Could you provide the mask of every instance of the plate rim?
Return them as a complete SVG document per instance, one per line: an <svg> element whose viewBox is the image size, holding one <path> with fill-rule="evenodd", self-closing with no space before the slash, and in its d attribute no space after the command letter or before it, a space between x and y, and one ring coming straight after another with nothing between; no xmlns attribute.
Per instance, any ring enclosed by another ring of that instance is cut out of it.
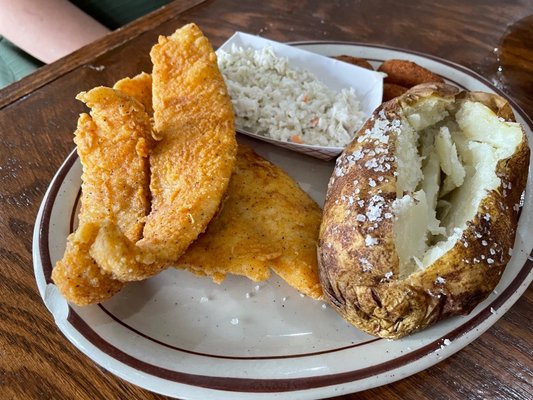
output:
<svg viewBox="0 0 533 400"><path fill-rule="evenodd" d="M533 117L526 113L524 109L516 102L512 96L496 86L489 80L477 72L456 62L437 56L414 50L380 44L367 43L354 41L330 40L311 40L307 41L295 41L287 42L287 44L296 46L319 45L344 45L386 50L395 51L414 55L435 61L453 68L469 75L488 86L496 93L507 100L515 110L519 111L523 119L528 123L529 127L533 129Z"/></svg>
<svg viewBox="0 0 533 400"><path fill-rule="evenodd" d="M439 349L444 339L453 340L466 336L488 319L492 318L493 322L471 336L464 345L445 355L448 356L460 350L492 326L503 314L492 315L491 309L509 308L518 300L533 278L531 274L533 263L528 257L517 275L497 297L473 318L460 325L443 337L416 350L391 360L362 369L334 374L285 379L266 379L226 377L189 374L177 371L172 371L146 363L150 370L161 374L152 374L156 378L161 378L173 383L183 384L201 388L233 392L254 393L269 393L305 391L321 389L341 384L353 383L383 374L393 372L417 362L427 360L427 356ZM51 262L48 244L50 217L57 196L68 173L78 158L74 148L54 176L46 193L35 226L38 243L33 242L33 246L38 246L39 260L34 258L34 269L37 270L39 261L43 270L46 285L51 284ZM415 51L389 46L347 41L299 41L288 43L292 45L345 45L355 47L375 48L412 54L435 61L463 72L484 84L509 101L512 106L533 132L533 123L530 117L514 100L511 96L504 92L478 73L446 59ZM131 364L126 361L128 357L134 358L111 344L106 342L110 347L105 347L108 351L104 350L86 337L89 342L114 360L137 370L136 363ZM67 320L75 329L80 320L95 335L92 339L105 341L82 320L70 305ZM430 360L429 365L422 365L403 376L393 377L380 384L385 384L419 372L437 363ZM186 380L176 380L168 376L168 371L174 376L180 376ZM118 375L133 383L137 383L114 371ZM88 356L98 363L90 354L80 349ZM70 341L73 340L61 329ZM115 357L121 353L120 358ZM43 261L48 261L48 266Z"/></svg>

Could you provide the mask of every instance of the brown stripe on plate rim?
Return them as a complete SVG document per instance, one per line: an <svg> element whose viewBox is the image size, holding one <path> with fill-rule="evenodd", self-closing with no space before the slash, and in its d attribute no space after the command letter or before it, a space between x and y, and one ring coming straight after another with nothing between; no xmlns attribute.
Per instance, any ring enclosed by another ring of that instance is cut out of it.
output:
<svg viewBox="0 0 533 400"><path fill-rule="evenodd" d="M528 275L533 263L529 259L519 273L507 288L489 305L471 320L444 336L421 348L390 361L362 369L337 374L303 378L289 379L255 379L216 377L184 373L170 370L147 363L132 356L119 349L101 337L69 306L68 320L77 331L96 347L113 358L135 369L170 381L218 390L249 392L267 392L271 393L310 389L361 380L375 375L392 371L430 354L440 349L446 339L452 341L465 333L473 330L492 314L493 310L498 310L505 302L518 288ZM266 357L258 359L269 359ZM203 355L209 357L213 355Z"/></svg>
<svg viewBox="0 0 533 400"><path fill-rule="evenodd" d="M78 193L74 202L74 204L71 213L69 228L69 233L73 233L75 230L74 228L77 215L76 210L78 209L78 205L81 200L82 190L80 185L80 187Z"/></svg>
<svg viewBox="0 0 533 400"><path fill-rule="evenodd" d="M271 360L280 359L299 358L331 353L358 347L381 340L381 338L374 338L358 343L341 347L319 351L307 353L290 354L286 355L256 356L229 356L199 352L178 347L164 342L158 339L152 337L127 324L117 317L110 311L101 304L98 304L102 311L117 323L129 330L140 336L161 346L174 350L194 355L218 359L239 360Z"/></svg>
<svg viewBox="0 0 533 400"><path fill-rule="evenodd" d="M341 347L314 352L284 355L258 356L228 356L217 354L212 354L194 351L169 344L148 335L127 324L101 304L96 305L106 314L117 323L122 326L140 336L161 346L177 351L195 355L220 359L239 360L258 360L295 358L312 356L340 351L361 346L381 340L380 338L374 338L358 343ZM81 196L81 186L73 205L70 218L70 233L74 232L76 214Z"/></svg>
<svg viewBox="0 0 533 400"><path fill-rule="evenodd" d="M166 369L145 362L125 353L101 337L69 306L68 320L76 330L95 346L111 357L137 370L174 382L218 390L249 392L283 392L310 389L356 381L394 370L424 357L440 349L445 339L452 341L470 331L479 330L478 326L490 316L494 310L498 310L521 285L528 276L533 266L533 262L528 258L516 277L496 299L473 318L442 337L421 348L387 362L357 370L337 374L289 379L260 379L221 377L190 374ZM48 246L48 240L51 211L61 184L76 159L75 152L71 152L51 184L51 190L45 201L39 232L39 248L43 270L47 283L51 283L51 272L52 268ZM516 102L482 76L462 66L440 58L413 51L385 46L351 42L327 41L297 42L292 45L327 44L348 45L399 51L431 59L456 69L480 81L497 93L508 100L516 111L521 116L533 132L532 121Z"/></svg>
<svg viewBox="0 0 533 400"><path fill-rule="evenodd" d="M39 253L44 276L46 284L53 283L51 276L53 267L51 261L48 238L49 238L49 232L51 213L56 200L57 195L61 187L66 176L74 164L78 157L75 148L68 156L50 184L50 191L46 197L39 227Z"/></svg>
<svg viewBox="0 0 533 400"><path fill-rule="evenodd" d="M416 350L389 361L360 369L341 373L300 378L280 379L243 378L212 376L193 374L171 370L148 363L132 356L119 349L101 337L83 320L70 308L68 320L84 337L96 347L114 359L132 368L154 376L174 382L216 390L257 393L268 393L306 390L335 385L361 380L385 373L390 373L394 375L395 370L422 358L441 349L446 339L452 341L466 333L475 330L479 330L478 326L492 313L491 308L498 309L516 291L528 275L533 263L529 258L519 273L507 288L501 293L499 297L472 319L444 336Z"/></svg>
<svg viewBox="0 0 533 400"><path fill-rule="evenodd" d="M66 176L78 158L75 150L73 150L68 157L52 182L49 195L45 200L45 205L42 218L40 222L39 247L43 272L46 283L53 283L51 276L53 267L49 251L48 241L51 213L57 196ZM171 345L145 334L130 326L121 320L100 304L98 306L116 322L123 326L127 329L141 336L146 339L165 347L178 351L195 355L223 359L243 360L278 359L306 357L340 351L361 346L367 344L380 340L380 338L371 339L360 343L316 352L273 356L256 356L252 357L234 356L228 356L198 352ZM69 222L70 233L74 232L74 223L79 202L81 199L81 186L72 207ZM69 306L68 320L75 311ZM82 317L77 316L79 320Z"/></svg>

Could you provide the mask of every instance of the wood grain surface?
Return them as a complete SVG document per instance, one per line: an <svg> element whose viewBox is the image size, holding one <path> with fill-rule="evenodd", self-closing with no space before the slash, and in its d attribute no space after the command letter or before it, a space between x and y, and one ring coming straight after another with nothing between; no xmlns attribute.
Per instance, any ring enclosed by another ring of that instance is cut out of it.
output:
<svg viewBox="0 0 533 400"><path fill-rule="evenodd" d="M149 50L159 34L168 34L187 22L196 22L217 47L237 29L281 41L322 40L342 40L394 46L438 56L463 65L481 74L515 99L528 115L533 116L533 4L532 0L470 1L451 0L428 2L420 0L407 2L389 1L301 1L211 0L207 1L177 1L115 32L69 56L0 91L0 399L165 399L124 381L96 365L64 338L39 296L34 279L31 252L33 227L39 204L52 177L73 147L72 134L83 105L73 100L78 92L99 85L108 85L120 78L149 69ZM492 327L471 345L433 367L395 383L356 394L338 397L344 399L533 399L532 292L530 287L511 309Z"/></svg>

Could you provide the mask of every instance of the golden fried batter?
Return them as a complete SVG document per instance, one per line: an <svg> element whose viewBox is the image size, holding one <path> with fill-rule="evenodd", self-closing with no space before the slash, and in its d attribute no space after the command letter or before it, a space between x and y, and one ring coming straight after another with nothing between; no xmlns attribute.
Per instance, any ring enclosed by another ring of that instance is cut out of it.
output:
<svg viewBox="0 0 533 400"><path fill-rule="evenodd" d="M318 282L315 250L317 234L321 216L321 210L286 174L245 146L239 145L236 164L221 211L210 223L206 232L200 235L177 263L198 275L211 277L215 282L221 282L227 274L243 275L255 281L261 281L269 278L271 267L278 271L284 278L298 290L314 298L319 298L322 294ZM109 223L107 229L108 244L113 244L113 251L126 255L135 252L134 245L120 240L121 232ZM151 103L151 93L145 89L145 79L138 79L139 75L127 81L131 84L127 92L138 99L143 98ZM285 225L289 220L305 232L298 237L294 237L294 225L284 228L277 225ZM134 265L126 264L128 268L136 266L136 260L126 256L125 259ZM277 240L285 236L285 246ZM301 209L310 210L302 215L298 214ZM295 210L292 215L287 215L292 206ZM275 214L277 220L272 220L271 214ZM289 199L283 202L278 198ZM271 196L274 191L279 194ZM282 185L281 189L275 185Z"/></svg>
<svg viewBox="0 0 533 400"><path fill-rule="evenodd" d="M112 296L128 281L145 279L179 260L178 266L221 282L228 273L242 275L256 281L268 279L271 268L296 289L313 298L321 298L322 294L317 272L316 247L321 211L314 201L284 172L246 147L240 147L235 165L237 146L235 137L232 106L210 44L195 25L191 23L167 38L162 36L151 52L154 69L153 76L145 73L118 81L113 88L97 88L78 97L92 108L91 117L85 114L80 117L76 141L83 166L82 205L79 228L69 238L65 255L53 270L53 279L67 299L78 304L88 304L102 301ZM150 117L153 112L156 142L151 137Z"/></svg>
<svg viewBox="0 0 533 400"><path fill-rule="evenodd" d="M149 192L149 173L148 156L153 143L151 132L150 117L138 101L119 91L105 87L97 87L88 92L82 92L76 97L91 107L92 128L77 130L75 140L79 157L84 167L82 190L82 207L79 218L80 226L87 220L94 222L108 219L118 225L126 237L137 240L141 237L146 216L150 209ZM80 117L81 121L89 117L85 114Z"/></svg>
<svg viewBox="0 0 533 400"><path fill-rule="evenodd" d="M99 226L88 223L81 226L73 233L68 236L66 248L63 258L57 262L52 272L52 279L63 295L67 300L78 305L85 305L102 302L110 298L116 293L122 289L124 283L112 278L112 276L101 269L89 255L89 249L96 236Z"/></svg>
<svg viewBox="0 0 533 400"><path fill-rule="evenodd" d="M195 24L188 24L169 37L161 37L150 53L153 65L152 84L155 133L159 141L150 156L151 189L151 213L147 216L142 239L133 246L122 239L119 231L108 224L101 228L91 249L91 254L101 267L125 281L144 279L155 274L179 257L206 227L218 209L228 184L234 166L237 145L235 138L233 108L222 76L218 68L216 55L209 42Z"/></svg>
<svg viewBox="0 0 533 400"><path fill-rule="evenodd" d="M336 59L353 65L354 65L358 66L362 68L368 69L373 71L374 69L372 65L371 65L369 61L363 58L355 57L347 55L341 55L333 57Z"/></svg>
<svg viewBox="0 0 533 400"><path fill-rule="evenodd" d="M383 102L389 101L390 100L401 95L407 91L408 89L406 87L392 83L384 83L383 86Z"/></svg>
<svg viewBox="0 0 533 400"><path fill-rule="evenodd" d="M143 72L131 78L124 78L116 82L113 88L122 92L140 101L144 106L147 113L151 116L153 115L152 98L152 78L150 74Z"/></svg>
<svg viewBox="0 0 533 400"><path fill-rule="evenodd" d="M175 260L205 228L218 209L233 170L237 146L235 137L233 108L222 75L218 69L216 56L208 40L193 23L179 30L169 38L161 37L151 52L153 71L154 128L161 140L150 157L151 177L152 210L147 219L142 241L138 244L157 252L161 258Z"/></svg>
<svg viewBox="0 0 533 400"><path fill-rule="evenodd" d="M122 288L123 284L101 269L89 255L88 251L97 234L100 223L104 220L112 221L124 234L130 240L136 241L141 237L145 218L149 210L148 163L147 157L152 144L150 119L143 106L136 100L116 90L104 87L98 87L86 93L80 93L77 98L87 104L91 109L91 116L81 113L75 135L75 141L80 159L83 166L81 208L79 215L79 226L76 232L69 236L64 257L55 266L52 276L54 281L67 300L80 305L100 302L110 297Z"/></svg>
<svg viewBox="0 0 533 400"><path fill-rule="evenodd" d="M409 88L419 84L433 82L445 83L444 82L443 78L429 70L413 62L407 60L389 59L382 63L378 69L378 71L386 73L387 75L384 79L384 83L390 83Z"/></svg>
<svg viewBox="0 0 533 400"><path fill-rule="evenodd" d="M216 282L221 282L228 273L246 276L256 282L270 277L270 267L292 286L301 292L315 299L321 298L322 294L318 276L316 250L321 214L321 209L286 173L245 146L239 145L236 167L228 188L228 193L220 212L209 225L205 233L199 236L177 263L179 268L185 268L198 275L209 276Z"/></svg>

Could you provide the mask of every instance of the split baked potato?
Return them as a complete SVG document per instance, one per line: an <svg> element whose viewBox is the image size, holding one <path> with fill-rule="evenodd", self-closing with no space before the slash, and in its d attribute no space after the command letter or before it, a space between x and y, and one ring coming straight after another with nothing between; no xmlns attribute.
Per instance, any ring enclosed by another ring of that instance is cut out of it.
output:
<svg viewBox="0 0 533 400"><path fill-rule="evenodd" d="M526 184L529 162L529 149L525 133L514 117L509 104L497 95L464 91L446 84L433 83L420 85L379 107L339 158L329 184L319 238L318 257L321 283L327 300L346 320L367 333L385 338L395 339L424 328L448 316L468 313L492 292L510 258L517 226L521 199Z"/></svg>

